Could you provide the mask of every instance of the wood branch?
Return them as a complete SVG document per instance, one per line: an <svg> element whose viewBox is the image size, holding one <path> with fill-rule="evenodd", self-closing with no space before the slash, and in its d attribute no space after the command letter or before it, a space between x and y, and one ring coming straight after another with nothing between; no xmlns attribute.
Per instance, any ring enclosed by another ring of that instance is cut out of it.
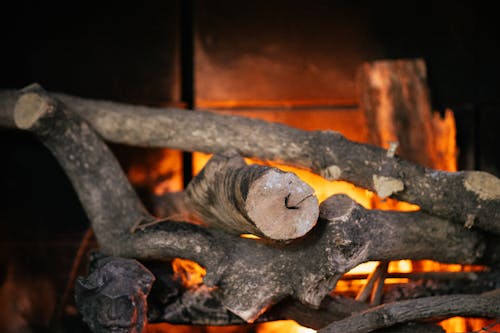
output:
<svg viewBox="0 0 500 333"><path fill-rule="evenodd" d="M395 325L391 327L378 330L374 331L374 333L445 333L445 330L440 326L436 324L431 323L419 322L404 323L406 324Z"/></svg>
<svg viewBox="0 0 500 333"><path fill-rule="evenodd" d="M247 233L256 235L275 240L289 240L304 236L316 223L319 213L318 201L312 188L297 177L294 173L284 172L276 168L257 165L247 165L237 151L229 151L222 154L217 154L213 156L202 170L189 184L186 190L186 195L188 210L196 214L205 224L218 227L227 232L239 235Z"/></svg>
<svg viewBox="0 0 500 333"><path fill-rule="evenodd" d="M394 284L388 285L385 289L383 297L383 303L388 303L405 300L433 296L437 296L457 294L481 294L494 290L500 283L500 272L492 271L474 272L475 277L462 275L448 273L448 277L444 274L436 275L436 274L424 276L419 280L415 280L400 284Z"/></svg>
<svg viewBox="0 0 500 333"><path fill-rule="evenodd" d="M376 192L383 197L389 196L419 205L421 209L434 215L453 220L469 227L477 227L500 235L500 180L489 173L476 171L444 172L422 167L397 157L387 156L385 149L349 141L339 133L331 131L303 131L280 124L234 116L224 116L206 112L189 112L185 110L169 108L153 108L79 98L62 94L51 94L85 119L107 141L147 147L168 147L191 151L214 153L235 149L245 156L250 156L266 160L274 160L309 169L331 180L345 180ZM12 106L20 95L16 92L4 91L0 95L0 120L3 126L12 127Z"/></svg>
<svg viewBox="0 0 500 333"><path fill-rule="evenodd" d="M145 263L146 268L140 263L134 260L126 260L122 258L94 255L89 276L79 278L76 297L79 305L84 308L84 320L95 325L93 318L99 313L106 312L110 302L117 296L133 299L136 294L136 280L148 280L151 273L156 277L148 297L148 304L147 315L149 323L167 322L173 324L196 325L233 325L246 324L243 320L230 312L222 305L212 290L203 285L187 289L174 279L172 267L164 262L149 262ZM368 310L368 304L337 296L333 297L327 296L322 302L319 309L312 309L292 299L285 300L277 304L257 318L256 323L278 320L291 319L304 326L316 329L321 329L334 321L346 318L357 312ZM392 333L401 332L411 333L422 332L435 332L435 327L428 324L420 324L412 323L391 330ZM134 319L125 317L135 312L133 303L127 303L128 308L121 311L122 316L120 322L130 322ZM117 322L116 318L99 323L108 327ZM106 281L96 289L96 281ZM94 300L105 298L107 302L98 302ZM102 290L107 290L103 295Z"/></svg>
<svg viewBox="0 0 500 333"><path fill-rule="evenodd" d="M429 89L427 83L426 65L423 59L402 59L398 60L382 60L364 63L359 69L357 83L360 97L359 99L370 129L370 143L386 148L392 142L398 142L397 155L424 166L440 170L456 170L455 124L452 111L446 110L445 119L441 119L440 114L432 112Z"/></svg>
<svg viewBox="0 0 500 333"><path fill-rule="evenodd" d="M378 279L376 280L375 285L370 296L370 305L374 306L377 305L381 304L383 291L384 290L385 280L387 275L387 271L389 263L388 261L385 261L380 263L379 269L380 271L380 275Z"/></svg>
<svg viewBox="0 0 500 333"><path fill-rule="evenodd" d="M500 317L500 297L498 294L493 296L483 295L459 295L437 296L386 304L358 313L347 318L333 323L318 331L321 333L345 332L360 333L370 332L380 328L389 327L401 323L423 319L444 318L455 316L475 317L496 318Z"/></svg>
<svg viewBox="0 0 500 333"><path fill-rule="evenodd" d="M152 211L154 215L163 219L163 220L176 221L188 221L197 224L202 224L198 217L194 215L191 208L188 207L185 191L178 191L176 192L167 192L161 195L154 195L150 200L152 204Z"/></svg>
<svg viewBox="0 0 500 333"><path fill-rule="evenodd" d="M244 320L227 310L212 289L202 285L196 288L186 289L171 280L171 275L162 273L161 275L155 274L165 280L164 285L168 284L169 291L159 290L155 284L149 298L150 306L148 310L149 322L153 323L166 322L174 324L203 325L220 326L246 324ZM287 299L275 305L261 315L254 323L259 323L280 320L293 320L303 326L318 329L322 328L334 321L345 318L354 313L369 308L366 304L341 297L333 297L327 296L318 309L310 308L295 300ZM166 295L163 299L158 300L159 295Z"/></svg>
<svg viewBox="0 0 500 333"><path fill-rule="evenodd" d="M22 94L15 107L15 120L18 127L32 131L51 150L66 172L88 214L101 250L107 254L144 260L157 259L162 260L176 257L190 259L204 266L208 270L204 282L209 286L217 285L217 295L226 308L246 321L253 321L267 308L285 298L291 296L308 305L317 307L344 273L361 263L370 260L425 259L457 263L474 263L484 256L484 239L480 234L452 222L418 212L411 213L368 211L343 195L331 197L320 205L320 219L316 227L304 237L285 246L275 246L230 235L221 231L184 223L168 222L131 233L129 229L140 221L149 222L155 220L144 209L111 152L89 125L63 104L59 104L39 88L33 87Z"/></svg>
<svg viewBox="0 0 500 333"><path fill-rule="evenodd" d="M386 271L388 267L388 263L386 262L380 262L372 273L367 277L367 281L366 283L359 292L356 296L355 299L358 301L365 302L369 298L376 283Z"/></svg>

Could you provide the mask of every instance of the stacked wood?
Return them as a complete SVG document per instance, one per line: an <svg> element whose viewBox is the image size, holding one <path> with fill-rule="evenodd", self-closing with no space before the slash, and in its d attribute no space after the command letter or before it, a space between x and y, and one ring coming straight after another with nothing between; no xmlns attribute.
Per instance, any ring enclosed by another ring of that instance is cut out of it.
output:
<svg viewBox="0 0 500 333"><path fill-rule="evenodd" d="M60 94L50 94L84 119L107 141L146 147L167 147L191 151L218 153L233 149L245 156L255 157L264 160L273 160L310 169L330 180L345 180L378 193L382 197L391 197L418 205L423 210L434 215L451 219L468 227L478 228L500 235L500 180L487 172L476 171L444 172L427 168L400 158L388 156L386 149L349 141L339 133L331 131L304 131L279 124L241 117L217 115L209 112L189 112L185 110L169 108L153 108L86 99ZM19 92L3 91L0 95L0 121L3 126L13 127L13 106L19 98Z"/></svg>
<svg viewBox="0 0 500 333"><path fill-rule="evenodd" d="M32 86L20 92L1 92L0 97L0 124L32 132L50 149L68 175L90 220L102 253L144 261L186 258L201 264L208 271L204 281L222 307L246 322L255 322L266 309L292 298L308 308L319 308L344 273L361 263L372 260L430 259L442 262L470 264L479 263L498 264L498 235L500 231L500 180L490 174L479 172L442 172L412 163L377 147L350 142L338 133L326 131L306 132L280 125L238 117L149 108L88 100L45 92L40 86ZM161 223L144 208L103 139L137 145L151 145L217 154L204 171L181 195L181 210L187 210L212 228L168 220ZM423 210L416 212L390 212L364 209L345 195L334 196L321 203L319 209L310 189L294 177L271 168L245 165L240 155L277 160L308 168L330 179L344 179L376 191L383 196L393 196L420 205ZM397 302L393 307L382 305L382 309L358 309L357 317L350 316L328 326L322 321L325 332L335 331L353 318L359 322L359 332L389 326L404 321L459 313L477 316L500 316L498 295L475 295L468 297L456 295L450 308L427 311L426 302L440 304L440 299L421 300L422 304ZM279 240L289 240L286 244L237 237L244 231ZM265 192L276 177L281 185L276 192ZM472 311L464 303L484 304ZM404 316L408 308L418 309L415 315ZM272 223L281 219L277 237ZM379 319L397 313L397 318ZM292 227L281 225L288 222Z"/></svg>

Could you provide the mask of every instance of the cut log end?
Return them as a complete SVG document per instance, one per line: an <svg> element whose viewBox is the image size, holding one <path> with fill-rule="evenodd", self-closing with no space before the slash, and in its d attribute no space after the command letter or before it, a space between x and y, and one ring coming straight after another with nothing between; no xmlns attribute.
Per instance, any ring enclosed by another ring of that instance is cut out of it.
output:
<svg viewBox="0 0 500 333"><path fill-rule="evenodd" d="M342 218L351 218L351 212L359 205L352 199L344 194L337 194L339 195L334 195L323 201L320 207L320 216L323 220L327 220L331 221L336 220Z"/></svg>
<svg viewBox="0 0 500 333"><path fill-rule="evenodd" d="M36 92L28 92L21 96L17 102L15 106L14 115L14 121L16 125L20 129L28 129L32 127L43 115L51 111L50 102L42 95Z"/></svg>
<svg viewBox="0 0 500 333"><path fill-rule="evenodd" d="M314 227L317 221L319 214L318 200L314 193L314 190L300 179L293 173L283 172L276 169L270 169L253 182L249 190L245 204L245 208L248 216L256 226L266 237L277 240L288 240L301 237Z"/></svg>

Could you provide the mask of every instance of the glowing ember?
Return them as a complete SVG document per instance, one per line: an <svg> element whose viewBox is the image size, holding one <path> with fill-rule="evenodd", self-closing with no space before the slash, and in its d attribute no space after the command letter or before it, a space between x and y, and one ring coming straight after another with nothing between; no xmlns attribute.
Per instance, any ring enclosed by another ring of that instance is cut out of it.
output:
<svg viewBox="0 0 500 333"><path fill-rule="evenodd" d="M206 270L202 267L196 263L192 261L183 259L175 258L172 262L172 266L174 273L174 278L182 282L183 286L187 288L195 287L203 283L203 279L206 274Z"/></svg>
<svg viewBox="0 0 500 333"><path fill-rule="evenodd" d="M301 326L292 320L285 320L281 321L278 321L265 323L258 325L256 329L256 333L281 333L285 332L290 333L311 333L316 332L315 330Z"/></svg>
<svg viewBox="0 0 500 333"><path fill-rule="evenodd" d="M167 192L179 191L183 188L182 175L182 155L180 151L165 149L158 150L160 151L155 150L148 152L140 158L132 157L131 164L127 171L127 175L131 183L136 186L147 188L156 195L161 195Z"/></svg>

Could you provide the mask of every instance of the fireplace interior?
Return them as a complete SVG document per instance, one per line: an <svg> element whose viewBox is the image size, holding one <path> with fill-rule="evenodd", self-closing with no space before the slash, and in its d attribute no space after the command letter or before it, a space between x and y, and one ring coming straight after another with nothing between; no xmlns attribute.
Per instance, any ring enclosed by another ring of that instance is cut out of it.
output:
<svg viewBox="0 0 500 333"><path fill-rule="evenodd" d="M112 2L100 3L79 1L69 4L58 0L48 3L28 1L3 6L0 23L4 38L1 56L0 89L20 89L36 81L50 92L60 92L82 97L158 107L184 108L192 112L215 112L263 119L307 130L336 130L355 142L374 143L366 116L360 106L359 71L363 64L379 60L420 59L425 64L432 108L444 118L448 109L452 112L454 130L451 144L456 149L448 170L483 170L500 178L500 140L499 49L495 47L500 29L492 5L449 1L399 5L386 1L371 2L321 1L281 1L175 0L139 3ZM56 159L32 134L0 127L1 162L0 167L0 332L90 332L75 308L72 286L75 275L85 275L88 268L88 253L98 246L90 231L89 221L70 182ZM155 215L162 216L161 197L170 192L182 191L208 160L208 155L171 149L144 148L108 143L146 207ZM368 208L414 210L414 206L380 198L348 183L340 182L333 187L320 177L298 169L289 168L316 189L320 201L335 193L348 193ZM149 332L289 332L309 329L280 322L275 324L254 324L222 327L158 324L147 327ZM391 262L389 272L478 270L480 266L439 265L435 262ZM339 283L337 292L350 296L356 295L377 263L371 263L354 271ZM491 325L486 331L500 330L499 324L478 320L462 321L455 327L443 325L448 332L478 331L482 326ZM203 268L177 262L176 271L189 275L204 274ZM406 158L425 164L417 153ZM389 143L377 143L389 149Z"/></svg>

